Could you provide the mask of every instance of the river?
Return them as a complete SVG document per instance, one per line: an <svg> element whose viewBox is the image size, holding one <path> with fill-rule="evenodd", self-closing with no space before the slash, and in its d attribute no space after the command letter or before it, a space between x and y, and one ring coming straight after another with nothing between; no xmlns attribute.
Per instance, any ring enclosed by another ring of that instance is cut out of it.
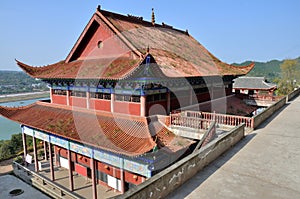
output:
<svg viewBox="0 0 300 199"><path fill-rule="evenodd" d="M10 139L12 134L20 133L21 131L20 124L7 119L1 116L0 117L0 140L8 140ZM4 103L0 103L0 106L4 106L15 107L23 106L31 104L39 100L44 100L48 98L40 98L38 99L34 99L21 101L9 102Z"/></svg>

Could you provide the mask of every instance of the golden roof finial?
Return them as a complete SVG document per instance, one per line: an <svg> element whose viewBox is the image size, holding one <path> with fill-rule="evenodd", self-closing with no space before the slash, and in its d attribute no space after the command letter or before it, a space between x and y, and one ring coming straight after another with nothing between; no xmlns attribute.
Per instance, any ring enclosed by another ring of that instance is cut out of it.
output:
<svg viewBox="0 0 300 199"><path fill-rule="evenodd" d="M154 8L152 8L152 20L151 21L153 26L155 26L155 19Z"/></svg>

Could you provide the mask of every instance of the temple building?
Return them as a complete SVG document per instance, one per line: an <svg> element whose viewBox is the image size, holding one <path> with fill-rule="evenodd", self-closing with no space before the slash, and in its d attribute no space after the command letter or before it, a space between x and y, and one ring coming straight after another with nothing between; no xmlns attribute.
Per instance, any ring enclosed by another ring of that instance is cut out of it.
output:
<svg viewBox="0 0 300 199"><path fill-rule="evenodd" d="M151 22L146 21L141 17L129 15L123 15L103 10L98 7L65 60L42 67L33 67L17 60L17 64L30 76L41 79L49 84L50 92L50 101L40 101L28 106L16 108L0 107L0 114L21 124L25 158L27 154L26 136L33 136L35 172L39 172L36 145L36 139L42 140L47 145L50 161L51 180L55 181L54 164L67 168L69 172L70 190L74 190L73 179L73 172L92 178L94 198L96 198L96 183L114 188L122 193L134 185L138 185L190 152L199 140L178 136L167 126L170 124L169 113L185 107L232 95L232 85L233 79L246 74L253 68L254 64L239 67L227 64L219 60L207 50L186 31L176 29L164 23L160 24L155 23L154 11Z"/></svg>
<svg viewBox="0 0 300 199"><path fill-rule="evenodd" d="M234 80L233 86L233 90L234 92L239 94L240 93L248 95L250 97L262 99L267 98L271 98L274 96L274 92L277 88L276 84L271 83L267 81L265 77L239 77Z"/></svg>

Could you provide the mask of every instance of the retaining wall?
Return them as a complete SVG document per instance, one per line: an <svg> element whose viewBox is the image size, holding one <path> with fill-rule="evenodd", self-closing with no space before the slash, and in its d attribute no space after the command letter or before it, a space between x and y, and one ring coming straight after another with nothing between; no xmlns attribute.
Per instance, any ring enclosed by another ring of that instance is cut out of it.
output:
<svg viewBox="0 0 300 199"><path fill-rule="evenodd" d="M286 96L286 100L287 102L294 98L296 96L300 94L300 88L299 88L295 90Z"/></svg>
<svg viewBox="0 0 300 199"><path fill-rule="evenodd" d="M135 199L148 198L152 198L156 199L165 197L171 192L179 187L186 181L192 177L210 163L223 153L229 149L238 142L244 137L244 131L246 125L242 124L231 131L225 134L221 137L209 143L204 147L193 153L176 163L159 173L154 176L138 186L131 189L124 194L116 197L114 197L118 199L122 198L131 198Z"/></svg>
<svg viewBox="0 0 300 199"><path fill-rule="evenodd" d="M277 102L266 109L264 111L253 117L254 122L253 127L255 129L262 123L271 116L278 110L283 107L286 103L286 98L284 97Z"/></svg>

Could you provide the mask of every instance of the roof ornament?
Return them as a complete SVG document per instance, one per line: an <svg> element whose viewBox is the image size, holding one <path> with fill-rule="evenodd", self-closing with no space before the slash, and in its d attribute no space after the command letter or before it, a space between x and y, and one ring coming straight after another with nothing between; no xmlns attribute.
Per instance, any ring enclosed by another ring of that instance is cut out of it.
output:
<svg viewBox="0 0 300 199"><path fill-rule="evenodd" d="M97 11L99 11L99 13L101 9L101 5L98 5L97 7Z"/></svg>
<svg viewBox="0 0 300 199"><path fill-rule="evenodd" d="M188 29L187 28L185 32L188 36L189 34Z"/></svg>
<svg viewBox="0 0 300 199"><path fill-rule="evenodd" d="M152 20L151 21L153 26L155 26L155 17L154 8L152 8Z"/></svg>
<svg viewBox="0 0 300 199"><path fill-rule="evenodd" d="M147 49L147 53L149 53L150 49L148 44Z"/></svg>

